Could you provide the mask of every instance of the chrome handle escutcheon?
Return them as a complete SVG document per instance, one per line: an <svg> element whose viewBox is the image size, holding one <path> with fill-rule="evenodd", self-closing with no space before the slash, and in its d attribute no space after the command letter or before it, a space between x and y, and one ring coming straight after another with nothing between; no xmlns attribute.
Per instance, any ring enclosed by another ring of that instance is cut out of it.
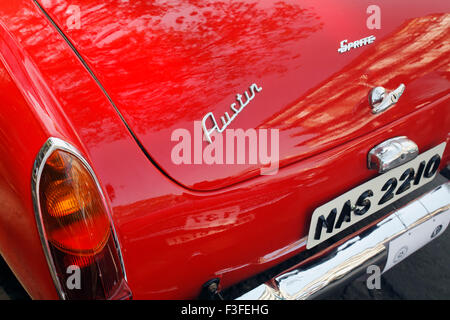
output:
<svg viewBox="0 0 450 320"><path fill-rule="evenodd" d="M385 88L381 87L376 87L371 90L369 94L369 102L372 108L372 113L376 114L384 111L398 102L399 99L403 93L405 89L405 85L400 83L400 86L391 92L387 93Z"/></svg>

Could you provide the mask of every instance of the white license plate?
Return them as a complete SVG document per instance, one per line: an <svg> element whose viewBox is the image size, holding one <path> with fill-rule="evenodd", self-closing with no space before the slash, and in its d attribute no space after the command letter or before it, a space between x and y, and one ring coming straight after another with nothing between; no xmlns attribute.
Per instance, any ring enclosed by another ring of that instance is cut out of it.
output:
<svg viewBox="0 0 450 320"><path fill-rule="evenodd" d="M446 145L445 142L419 155L414 159L375 178L345 193L331 201L319 207L313 212L307 242L307 250L339 233L356 223L378 211L384 207L433 180L437 172L438 166Z"/></svg>

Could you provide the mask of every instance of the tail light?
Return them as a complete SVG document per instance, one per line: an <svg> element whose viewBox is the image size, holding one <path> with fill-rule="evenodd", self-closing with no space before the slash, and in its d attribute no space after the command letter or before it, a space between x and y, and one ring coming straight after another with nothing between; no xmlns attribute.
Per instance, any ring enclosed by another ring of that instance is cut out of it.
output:
<svg viewBox="0 0 450 320"><path fill-rule="evenodd" d="M106 201L99 184L92 170L87 162L75 148L62 140L51 137L44 145L37 157L33 172L32 187L36 218L44 250L57 291L62 299L127 299L132 297L126 281L126 276L119 246Z"/></svg>

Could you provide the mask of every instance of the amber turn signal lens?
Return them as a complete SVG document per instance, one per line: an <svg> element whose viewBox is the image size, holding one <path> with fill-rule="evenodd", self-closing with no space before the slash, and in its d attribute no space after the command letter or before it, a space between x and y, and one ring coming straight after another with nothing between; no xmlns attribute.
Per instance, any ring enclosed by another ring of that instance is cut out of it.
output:
<svg viewBox="0 0 450 320"><path fill-rule="evenodd" d="M57 171L61 171L71 167L71 163L71 159L73 159L66 154L62 152L54 152L47 160L46 164L50 166L53 169Z"/></svg>
<svg viewBox="0 0 450 320"><path fill-rule="evenodd" d="M32 193L38 227L49 266L59 296L64 299L130 299L132 295L127 283L123 261L121 255L120 248L110 215L108 205L92 169L77 149L61 139L55 138L49 138L43 146L38 154L34 165L32 179ZM79 286L73 286L74 279L78 279Z"/></svg>
<svg viewBox="0 0 450 320"><path fill-rule="evenodd" d="M102 250L108 239L110 231L110 224L106 209L98 190L96 183L81 161L70 154L60 150L55 150L46 162L40 182L40 196L43 219L49 242L62 251L76 255L95 254Z"/></svg>

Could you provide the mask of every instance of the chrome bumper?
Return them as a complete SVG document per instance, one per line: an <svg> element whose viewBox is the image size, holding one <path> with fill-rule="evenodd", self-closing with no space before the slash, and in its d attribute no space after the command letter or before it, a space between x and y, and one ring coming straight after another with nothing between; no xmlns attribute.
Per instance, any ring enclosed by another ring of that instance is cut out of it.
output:
<svg viewBox="0 0 450 320"><path fill-rule="evenodd" d="M295 299L299 300L319 298L337 286L351 281L365 273L369 266L376 265L384 272L394 265L444 232L450 221L450 183L446 182L394 212L373 227L352 238L329 253L307 264L301 263L237 298L239 300L288 300Z"/></svg>

